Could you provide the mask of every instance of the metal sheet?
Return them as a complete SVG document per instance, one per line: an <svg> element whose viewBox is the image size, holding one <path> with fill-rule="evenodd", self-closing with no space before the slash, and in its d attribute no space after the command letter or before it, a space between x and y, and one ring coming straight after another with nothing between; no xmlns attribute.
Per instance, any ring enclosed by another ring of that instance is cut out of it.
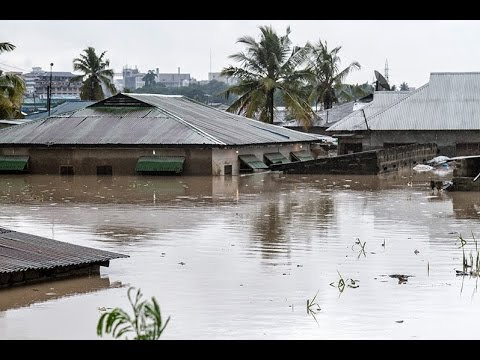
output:
<svg viewBox="0 0 480 360"><path fill-rule="evenodd" d="M185 157L181 156L150 156L146 157L140 157L136 165L135 172L173 172L179 174L183 171L184 161L185 163Z"/></svg>
<svg viewBox="0 0 480 360"><path fill-rule="evenodd" d="M255 155L252 154L248 155L240 155L238 156L241 161L247 166L253 170L260 169L269 169L269 167L261 161L255 156Z"/></svg>
<svg viewBox="0 0 480 360"><path fill-rule="evenodd" d="M28 166L29 156L21 156L13 155L7 156L9 155L3 155L5 156L0 156L0 172L17 171L25 171Z"/></svg>
<svg viewBox="0 0 480 360"><path fill-rule="evenodd" d="M11 231L7 229L0 228L0 273L6 273L22 271L33 269L50 269L58 267L86 264L108 261L112 259L128 257L127 255L104 251L57 241L55 240L19 232Z"/></svg>

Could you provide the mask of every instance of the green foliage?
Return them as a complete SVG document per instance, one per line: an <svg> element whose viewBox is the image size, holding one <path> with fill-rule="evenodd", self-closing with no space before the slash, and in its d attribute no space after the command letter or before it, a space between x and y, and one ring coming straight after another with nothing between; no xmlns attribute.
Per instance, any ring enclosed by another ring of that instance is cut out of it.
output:
<svg viewBox="0 0 480 360"><path fill-rule="evenodd" d="M223 93L228 89L228 85L222 82L213 80L208 83L203 85L197 84L190 84L189 86L175 87L167 87L163 84L157 83L148 86L146 85L142 88L137 89L133 92L142 93L147 93L171 95L182 95L203 103L217 103L228 104L232 102L233 100L228 101Z"/></svg>
<svg viewBox="0 0 480 360"><path fill-rule="evenodd" d="M153 70L149 70L148 73L141 79L145 82L145 86L148 87L153 86L155 83L156 74L155 73Z"/></svg>
<svg viewBox="0 0 480 360"><path fill-rule="evenodd" d="M341 87L343 82L350 72L354 70L359 70L361 67L359 63L355 61L342 70L339 69L340 59L338 54L341 49L341 45L331 50L328 49L326 40L324 44L321 39L315 45L307 44L306 48L309 50L309 64L308 68L310 84L310 93L309 100L316 102L314 104L323 103L324 109L330 109L334 103L339 101L337 94Z"/></svg>
<svg viewBox="0 0 480 360"><path fill-rule="evenodd" d="M102 85L106 87L112 94L116 94L117 92L113 82L114 71L108 68L110 64L108 59L104 60L104 56L107 51L102 52L100 56L97 55L93 47L89 47L83 50L84 53L79 56L81 57L73 59L73 66L74 70L83 72L83 75L76 76L70 79L70 82L82 81L83 83L80 96L82 100L103 100L105 96Z"/></svg>
<svg viewBox="0 0 480 360"><path fill-rule="evenodd" d="M22 118L21 107L26 89L25 81L18 75L14 74L4 74L0 69L0 118L5 119L18 118ZM0 44L0 53L15 50L15 45L5 42Z"/></svg>
<svg viewBox="0 0 480 360"><path fill-rule="evenodd" d="M232 93L240 96L229 106L228 111L234 112L266 122L273 123L275 101L275 97L278 92L283 104L292 115L306 127L310 125L314 116L313 112L308 102L304 88L306 76L305 69L299 69L305 63L307 52L304 47L292 46L289 36L291 31L288 26L285 35L280 36L269 26L260 26L261 37L258 42L251 36L240 37L237 42L246 46L246 50L229 56L240 64L240 67L228 66L222 70L222 76L238 79L238 83L230 87L225 93L227 99Z"/></svg>
<svg viewBox="0 0 480 360"><path fill-rule="evenodd" d="M402 82L404 83L400 84L400 91L408 91L409 89L409 87L407 83L406 82Z"/></svg>
<svg viewBox="0 0 480 360"><path fill-rule="evenodd" d="M159 338L163 332L169 321L170 317L163 324L159 306L154 296L151 301L141 300L142 296L141 290L138 288L134 301L131 296L131 292L136 289L131 286L128 290L128 298L133 310L133 316L131 316L121 308L116 308L110 311L103 313L100 318L97 327L97 335L100 336L111 333L113 337L117 339L129 333L135 333L134 340L155 340Z"/></svg>

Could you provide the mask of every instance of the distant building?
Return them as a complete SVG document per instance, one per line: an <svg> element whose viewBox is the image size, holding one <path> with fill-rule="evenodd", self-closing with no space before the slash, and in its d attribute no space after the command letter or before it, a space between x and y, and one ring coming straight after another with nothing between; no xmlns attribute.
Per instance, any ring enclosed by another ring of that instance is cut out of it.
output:
<svg viewBox="0 0 480 360"><path fill-rule="evenodd" d="M431 73L429 82L414 91L406 92L390 91L375 92L373 102L363 108L364 111L355 112L330 127L326 132L339 138L339 153L357 152L401 145L436 143L441 155L450 156L476 155L480 153L480 85L480 72L444 72L442 73Z"/></svg>
<svg viewBox="0 0 480 360"><path fill-rule="evenodd" d="M143 77L147 74L139 72L138 68L132 69L133 68L124 67L123 70L123 88L125 89L134 90L143 87L145 84L143 80L142 81Z"/></svg>
<svg viewBox="0 0 480 360"><path fill-rule="evenodd" d="M192 79L190 73L180 73L180 68L178 68L178 73L160 73L158 67L156 70L156 82L164 85L168 87L175 87L188 86Z"/></svg>
<svg viewBox="0 0 480 360"><path fill-rule="evenodd" d="M80 95L82 83L81 81L70 83L70 79L76 76L76 75L70 72L64 72L52 71L52 99L80 99ZM50 83L50 71L45 71L40 67L33 67L32 72L26 73L22 75L25 81L27 89L27 96L31 97L35 96L39 99L47 99L47 88Z"/></svg>

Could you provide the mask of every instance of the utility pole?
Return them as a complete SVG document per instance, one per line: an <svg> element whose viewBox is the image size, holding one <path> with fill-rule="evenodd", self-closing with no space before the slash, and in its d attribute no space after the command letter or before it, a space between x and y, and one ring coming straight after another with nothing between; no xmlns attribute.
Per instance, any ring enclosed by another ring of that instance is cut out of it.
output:
<svg viewBox="0 0 480 360"><path fill-rule="evenodd" d="M388 59L386 59L385 66L385 77L387 81L388 84L389 81L389 75L388 71L389 73L388 63Z"/></svg>
<svg viewBox="0 0 480 360"><path fill-rule="evenodd" d="M47 94L47 100L48 116L50 116L51 112L51 100L52 82L52 68L54 64L52 62L50 65L50 76L48 89Z"/></svg>

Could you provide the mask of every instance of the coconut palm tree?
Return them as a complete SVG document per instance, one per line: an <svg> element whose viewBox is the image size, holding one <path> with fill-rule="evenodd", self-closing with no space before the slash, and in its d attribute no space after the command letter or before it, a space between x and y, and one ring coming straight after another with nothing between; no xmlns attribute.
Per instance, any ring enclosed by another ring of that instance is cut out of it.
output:
<svg viewBox="0 0 480 360"><path fill-rule="evenodd" d="M2 42L4 43L0 43L0 53L8 51L11 51L15 49L15 46L13 44L6 42Z"/></svg>
<svg viewBox="0 0 480 360"><path fill-rule="evenodd" d="M246 45L246 50L229 56L240 63L240 67L228 66L221 71L223 76L235 78L239 81L224 92L227 98L232 94L240 95L226 110L250 117L254 117L264 122L273 123L274 111L274 96L276 92L280 93L283 103L289 112L306 126L310 125L314 114L308 102L307 97L303 90L304 80L306 72L298 68L305 62L307 52L303 47L292 47L289 35L291 31L288 26L285 35L279 36L271 26L259 26L261 34L259 43L251 36L240 37L237 42Z"/></svg>
<svg viewBox="0 0 480 360"><path fill-rule="evenodd" d="M80 57L73 60L73 66L74 70L83 72L84 74L71 78L70 82L83 81L83 85L81 88L81 92L80 96L82 100L103 100L105 96L102 85L113 94L117 92L113 82L114 71L108 68L110 64L108 59L104 60L104 56L107 51L102 52L100 56L97 55L93 47L89 47L84 50Z"/></svg>
<svg viewBox="0 0 480 360"><path fill-rule="evenodd" d="M145 83L145 87L153 86L155 83L156 74L155 73L153 70L149 70L148 72L142 79Z"/></svg>
<svg viewBox="0 0 480 360"><path fill-rule="evenodd" d="M21 106L26 89L25 81L18 75L14 74L4 74L0 69L0 118L6 119L15 118L22 118L21 110ZM15 50L15 45L5 42L0 44L0 53Z"/></svg>
<svg viewBox="0 0 480 360"><path fill-rule="evenodd" d="M332 107L333 103L338 101L335 92L336 88L338 90L349 73L353 70L361 68L360 64L354 61L341 71L339 69L340 58L338 54L342 46L337 47L330 51L327 46L327 42L323 43L321 39L316 45L307 44L310 54L308 70L310 71L311 86L310 101L314 101L316 105L319 103L323 103L324 110Z"/></svg>
<svg viewBox="0 0 480 360"><path fill-rule="evenodd" d="M404 82L401 84L400 85L400 91L409 91L409 88L408 83Z"/></svg>

